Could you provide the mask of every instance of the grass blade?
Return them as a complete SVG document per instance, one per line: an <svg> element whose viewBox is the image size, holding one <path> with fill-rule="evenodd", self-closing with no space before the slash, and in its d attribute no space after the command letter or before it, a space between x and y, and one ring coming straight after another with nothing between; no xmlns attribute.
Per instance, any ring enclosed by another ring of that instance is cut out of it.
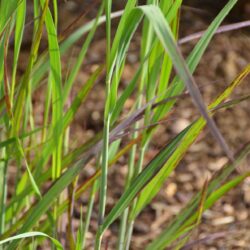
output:
<svg viewBox="0 0 250 250"><path fill-rule="evenodd" d="M24 0L22 0L17 9L16 23L15 34L14 54L13 63L12 77L11 94L11 103L13 107L13 100L15 91L16 77L17 66L19 54L23 36L25 20L26 12L26 1Z"/></svg>
<svg viewBox="0 0 250 250"><path fill-rule="evenodd" d="M229 159L233 161L233 156L229 148L214 122L210 117L208 113L205 105L202 99L202 97L196 84L194 79L189 70L184 60L172 34L171 30L163 15L159 8L152 6L144 6L140 7L145 14L150 20L159 39L171 58L176 70L181 78L185 84L195 104L205 119L212 133L229 158ZM232 4L237 2L236 0L232 0Z"/></svg>
<svg viewBox="0 0 250 250"><path fill-rule="evenodd" d="M235 1L229 1L212 22L205 32L202 37L198 42L193 50L190 54L187 59L187 64L189 69L191 73L193 73L197 66L199 62L207 47L216 31L221 23L235 4ZM169 90L166 94L162 96L163 99L172 96L180 95L183 91L184 89L184 85L182 81L177 77L175 77L173 81ZM176 100L172 100L174 101L168 103L167 105L159 107L156 111L153 118L153 122L156 122L164 116L173 106Z"/></svg>
<svg viewBox="0 0 250 250"><path fill-rule="evenodd" d="M181 133L162 150L147 166L134 180L116 204L115 206L107 216L104 222L102 227L98 233L102 233L124 210L131 202L147 183L159 170L162 166L167 158L173 153L177 146L181 138L183 138L188 130L188 128Z"/></svg>
<svg viewBox="0 0 250 250"><path fill-rule="evenodd" d="M146 248L147 250L160 249L164 249L176 239L178 238L185 233L191 230L193 227L192 223L196 220L198 216L198 212L197 212L192 215L192 216L183 226L179 231L174 234L173 234L171 238L164 237L165 235L164 233L162 234L155 240ZM218 200L233 188L238 185L248 177L250 176L250 172L245 174L241 175L228 182L219 188L210 195L206 200L204 206L204 210L208 209Z"/></svg>
<svg viewBox="0 0 250 250"><path fill-rule="evenodd" d="M160 245L164 244L164 246L171 243L174 239L173 238L177 233L182 225L190 218L197 209L199 204L200 196L201 198L201 193L199 193L192 199L174 221L148 246L157 247L158 243ZM208 196L210 196L215 190L219 188L222 184L235 169L235 167L239 165L247 156L250 152L250 144L247 144L239 153L236 157L236 160L234 164L230 163L226 164L220 171L216 173L210 181L208 186L207 191Z"/></svg>
<svg viewBox="0 0 250 250"><path fill-rule="evenodd" d="M14 241L21 239L27 238L31 237L40 236L46 237L50 239L58 250L62 250L63 248L60 242L54 238L49 236L49 235L46 234L41 232L27 232L29 233L25 233L10 237L4 240L0 241L0 245L2 245L9 242Z"/></svg>
<svg viewBox="0 0 250 250"><path fill-rule="evenodd" d="M155 176L145 188L140 195L137 205L132 216L134 218L152 199L158 192L169 175L177 165L184 156L184 155L190 146L195 140L203 129L205 125L205 119L201 118L195 121L183 140L180 144L178 148L166 163L159 173ZM218 105L227 98L233 91L242 81L250 72L250 65L248 65L236 78L215 100L208 108L210 110Z"/></svg>
<svg viewBox="0 0 250 250"><path fill-rule="evenodd" d="M67 99L71 89L73 83L76 77L82 63L88 50L90 44L96 31L98 24L99 18L103 11L103 5L102 5L98 12L96 19L82 47L76 62L73 68L71 69L70 74L65 84L63 94L63 103L65 103L66 99Z"/></svg>

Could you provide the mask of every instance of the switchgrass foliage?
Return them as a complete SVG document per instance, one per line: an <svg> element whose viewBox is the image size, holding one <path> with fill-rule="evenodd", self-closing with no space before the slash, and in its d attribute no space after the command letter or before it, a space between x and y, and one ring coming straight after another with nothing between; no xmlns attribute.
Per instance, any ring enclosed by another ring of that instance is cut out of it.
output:
<svg viewBox="0 0 250 250"><path fill-rule="evenodd" d="M209 208L219 199L249 176L249 173L238 174L230 179L230 175L250 151L249 144L234 157L212 118L213 114L219 109L224 109L249 98L245 97L228 102L225 101L249 73L250 66L246 67L232 83L207 107L204 102L192 75L217 29L237 1L230 0L209 26L186 59L184 59L177 44L180 14L181 0L162 1L148 0L146 5L139 7L136 0L129 0L122 11L112 12L112 1L105 0L99 5L96 18L67 34L58 35L58 10L57 1L33 0L33 37L25 71L21 76L18 72L22 50L23 35L26 28L27 4L26 0L0 0L0 69L1 95L0 99L1 123L0 146L1 150L0 175L1 186L0 193L0 249L33 249L44 244L44 239L50 239L52 248L62 249L60 232L66 233L67 243L64 247L70 249L84 249L86 245L86 238L96 198L99 194L99 215L95 243L89 248L101 249L104 233L115 220L119 220L120 225L117 237L117 250L129 249L135 221L143 209L152 201L206 125L229 159L228 163L209 180L205 182L203 188L162 232L159 236L147 245L145 249L162 249L174 245L180 248L188 241L193 229L199 225L203 211ZM71 142L69 131L75 116L80 107L84 108L86 98L99 78L105 71L106 77L106 94L103 130L88 141L77 148L67 148ZM187 89L201 116L168 142L150 162L145 162L145 154L161 120L169 116L173 106ZM106 56L105 65L99 65L75 96L71 98L72 89L95 34L104 22L106 26ZM107 194L108 175L108 171L123 154L127 156L128 173L122 195L109 213L105 212ZM140 58L139 66L125 89L119 87L132 38L142 30ZM62 56L71 49L83 36L84 41L74 64L71 66L65 81L62 69ZM72 231L73 216L72 211L78 200L90 188L85 215L81 213L80 225L77 232ZM38 124L32 100L37 89L42 87L44 98L43 104L43 126ZM95 162L96 171L85 183L78 182L78 177L85 169L90 161ZM133 94L135 98L134 105L128 115L121 119L124 104ZM48 46L43 52L39 50L43 35L46 30ZM67 228L60 228L63 213L67 214ZM120 18L117 27L112 26L113 18ZM120 144L124 136L128 137L127 144ZM10 50L14 50L10 65L6 62L10 60ZM43 187L47 183L51 183L46 192ZM175 77L171 80L170 76L174 71ZM15 168L15 176L9 174ZM111 28L115 33L111 37ZM66 196L64 189L69 189ZM128 129L133 132L127 134Z"/></svg>

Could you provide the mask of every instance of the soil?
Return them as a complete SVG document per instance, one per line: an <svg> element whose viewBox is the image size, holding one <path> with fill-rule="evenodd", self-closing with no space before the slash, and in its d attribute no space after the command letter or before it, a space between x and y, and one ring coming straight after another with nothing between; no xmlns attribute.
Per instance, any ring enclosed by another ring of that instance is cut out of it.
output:
<svg viewBox="0 0 250 250"><path fill-rule="evenodd" d="M160 192L150 205L146 207L136 221L131 249L137 250L144 249L146 244L156 237L169 222L185 205L196 192L201 190L207 177L209 177L226 163L227 159L215 140L206 129L198 141L194 144L176 170L169 178ZM197 231L193 233L189 247L184 249L228 250L243 249L250 249L250 180L246 180L244 183L227 194L210 209L205 212L202 218L202 222ZM210 44L195 73L195 78L201 90L206 103L210 103L240 72L250 61L250 29L242 30L216 35ZM105 94L103 78L101 79L89 96L87 102L83 104L76 117L70 132L71 146L73 148L82 143L102 129L102 122ZM249 101L245 101L235 107L220 111L214 116L217 124L233 152L237 152L245 143L250 141L250 116ZM174 115L168 123L161 124L146 154L146 163L150 160L169 139L179 132L199 115L190 98L186 97L176 103ZM191 5L196 9L184 8L182 12L180 37L205 29L208 25L211 17L218 11L218 6L211 5L212 0L207 2L202 9L197 9L197 5ZM72 95L74 96L96 66L104 61L105 55L105 29L103 25L95 39L79 74ZM121 194L126 174L127 159L123 157L109 172L109 185L108 189L109 197L107 201L107 212L111 209ZM60 8L61 25L60 30L64 29L77 15L90 6L90 1L66 1L62 1ZM131 46L128 56L128 63L125 68L122 78L121 88L125 87L132 76L138 63L139 42L140 34L138 33ZM250 1L240 1L239 8L228 18L227 22L237 19L248 19ZM107 242L108 249L115 249L116 236L118 231L118 222L114 222L103 239ZM88 249L93 249L93 245L97 216L97 206L95 206L87 242ZM73 63L79 50L81 42L68 55L63 57L64 71L68 68L69 64ZM233 97L249 94L248 78L241 87L234 92ZM195 40L180 47L186 57L197 41ZM81 19L77 25L84 23L95 15L95 9L91 9L87 16ZM93 168L91 164L82 175L80 179L85 179L93 173ZM75 207L75 226L79 225L79 202ZM250 158L241 167L242 171L249 170ZM84 206L87 202L88 197L84 196L79 200ZM126 110L133 105L133 97L126 104ZM195 244L199 239L203 239L199 244ZM204 16L202 10L209 14ZM121 8L119 3L115 8Z"/></svg>

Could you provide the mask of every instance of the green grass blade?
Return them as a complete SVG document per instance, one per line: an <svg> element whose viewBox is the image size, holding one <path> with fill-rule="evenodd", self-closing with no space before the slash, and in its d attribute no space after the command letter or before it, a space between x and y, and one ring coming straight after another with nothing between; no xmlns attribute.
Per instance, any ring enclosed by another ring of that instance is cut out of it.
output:
<svg viewBox="0 0 250 250"><path fill-rule="evenodd" d="M110 60L111 62L115 60L119 45L119 44L123 39L123 35L124 29L127 29L127 27L126 23L129 16L131 12L135 6L137 1L135 0L130 0L132 1L128 1L126 5L123 13L118 26L115 36L112 46L111 51L111 56Z"/></svg>
<svg viewBox="0 0 250 250"><path fill-rule="evenodd" d="M233 180L229 181L220 187L209 196L206 200L204 204L204 210L205 210L209 209L212 205L231 189L242 182L245 178L249 177L250 172L249 174L249 172L242 175L235 177ZM185 226L191 224L198 218L199 218L199 213L198 211L192 215L186 222L183 226L183 227L187 227Z"/></svg>
<svg viewBox="0 0 250 250"><path fill-rule="evenodd" d="M100 179L99 207L98 216L98 224L99 228L102 225L105 214L107 194L107 182L108 168L109 146L110 120L111 119L110 112L110 99L112 95L111 80L112 74L110 70L111 62L111 18L112 0L104 0L105 5L106 23L106 76L105 80L106 84L106 97L104 113L103 139L102 151L101 164L102 173ZM95 250L101 250L101 245L102 235L96 235L95 246Z"/></svg>
<svg viewBox="0 0 250 250"><path fill-rule="evenodd" d="M192 73L194 72L198 64L213 36L221 23L235 4L236 1L229 1L209 26L208 28L191 53L190 54L187 59L187 64L190 71ZM169 91L164 95L162 97L163 99L172 96L178 95L182 93L184 89L184 83L177 77L175 77L172 84L170 85L173 85ZM168 103L167 105L159 107L156 111L153 118L153 122L156 122L164 116L173 106L176 100L172 100L174 101Z"/></svg>
<svg viewBox="0 0 250 250"><path fill-rule="evenodd" d="M229 158L233 161L233 156L229 148L214 122L210 117L208 113L205 105L202 99L202 97L196 84L194 79L189 70L177 46L174 38L172 34L171 30L162 13L158 7L152 6L142 6L141 9L149 19L154 28L155 32L165 49L168 53L174 65L176 70L181 78L185 84L195 104L205 119L212 133ZM237 3L236 0L231 2Z"/></svg>
<svg viewBox="0 0 250 250"><path fill-rule="evenodd" d="M90 77L88 81L87 81L74 99L70 107L66 112L63 118L63 130L65 130L69 125L73 119L77 111L82 103L85 99L89 92L92 88L98 76L99 76L103 69L103 66L99 66L95 71Z"/></svg>
<svg viewBox="0 0 250 250"><path fill-rule="evenodd" d="M167 149L163 149L157 156L154 160L149 163L149 164L142 172L133 182L127 191L124 193L115 206L111 211L105 220L103 226L101 230L105 230L124 210L141 190L144 188L143 192L140 196L141 201L138 203L136 211L140 211L145 204L149 200L154 196L162 185L166 178L172 171L172 167L177 165L177 164L183 156L186 151L198 136L201 130L205 125L205 120L201 118L193 124L192 124L183 131L168 145ZM250 65L243 70L243 71L235 80L209 107L209 109L217 105L231 94L235 87L239 85L244 77L246 77L250 69ZM135 218L135 214L133 214L131 219Z"/></svg>
<svg viewBox="0 0 250 250"><path fill-rule="evenodd" d="M74 66L71 70L68 78L63 89L63 103L65 104L66 99L67 99L69 94L72 87L72 85L80 69L82 63L88 50L90 44L93 38L95 33L98 26L98 22L101 14L102 14L103 10L103 5L101 5L94 23L82 47L76 62Z"/></svg>
<svg viewBox="0 0 250 250"><path fill-rule="evenodd" d="M61 64L60 53L58 41L56 28L51 14L48 9L45 16L45 23L47 31L48 37L49 54L50 62L50 71L49 82L52 86L52 126L54 130L56 148L53 150L52 167L52 177L57 178L60 174L61 170L62 138L62 134L63 130L61 124L63 113L62 87ZM45 3L45 1L41 1L42 7Z"/></svg>
<svg viewBox="0 0 250 250"><path fill-rule="evenodd" d="M11 98L10 96L12 107L13 105L13 101L15 90L16 76L17 66L20 50L21 45L23 36L25 20L26 12L26 1L24 0L22 0L17 9L16 23L15 32L14 54L13 62L12 77L11 94Z"/></svg>
<svg viewBox="0 0 250 250"><path fill-rule="evenodd" d="M8 235L15 230L21 225L20 233L25 232L30 229L49 208L54 201L60 194L75 178L79 174L81 170L92 157L96 155L100 150L102 145L102 141L91 141L90 145L87 145L85 149L85 154L82 155L82 159L80 160L67 170L52 186L47 193L43 195L43 199L36 204L35 206L30 209L29 213L27 213L23 219L18 221L4 236ZM113 129L110 134L110 140L112 141L116 139L118 134L123 130L125 130L135 122L138 117L142 116L145 110L152 102L144 106L139 110L138 110L131 115L120 124ZM49 175L47 176L43 176L43 178L47 179ZM15 243L12 244L16 247Z"/></svg>
<svg viewBox="0 0 250 250"><path fill-rule="evenodd" d="M75 194L75 199L79 199L84 191L86 191L89 187L93 186L93 185L100 175L101 171L99 168L90 178L78 187ZM140 137L135 140L131 141L125 148L120 150L113 160L109 162L109 166L113 166L116 161L123 155L129 151L134 144L139 142L140 141ZM2 235L1 234L0 239L7 237L17 230L17 228L23 224L25 220L29 215L26 212L26 215L19 219L19 220L16 224L12 226L11 230L7 230L2 237ZM65 200L62 204L61 203L58 209L58 214L62 214L66 209L69 204L69 200ZM45 181L50 177L49 173L45 176L44 174L38 181L38 183L41 183ZM11 220L10 219L10 216L7 210L7 221ZM50 226L47 220L44 227L46 228ZM20 196L19 199L23 199L23 197L28 194ZM13 202L16 202L13 199L12 202L9 206L8 208L10 208ZM89 148L89 147L85 149L85 153ZM69 164L68 162L67 160L67 164Z"/></svg>
<svg viewBox="0 0 250 250"><path fill-rule="evenodd" d="M0 182L2 189L1 187L0 198L0 234L4 234L3 233L5 230L6 214L6 210L7 192L7 167L8 169L7 161L2 161L0 162L1 172L1 177L2 175ZM3 158L6 154L6 150L2 150L2 152L1 156L3 156Z"/></svg>
<svg viewBox="0 0 250 250"><path fill-rule="evenodd" d="M172 66L171 64L168 70L162 66L162 58L168 56L164 51L164 49L161 44L161 43L154 34L153 28L150 22L146 18L144 19L143 28L141 41L141 50L140 54L141 60L140 62L142 69L138 90L137 98L136 103L136 108L140 108L142 104L143 100L143 94L145 91L146 101L151 100L155 96L155 92L157 88L159 71L161 70L170 74ZM148 144L145 138L146 134L145 132L141 147L139 150L139 158L136 162L135 159L136 145L132 150L130 154L129 159L128 172L126 182L125 189L129 186L133 178L137 176L141 172L143 163L144 155L146 151ZM128 225L128 214L131 212L128 207L124 212L121 218L119 237L119 249L129 249L130 244L132 235L133 227L133 220ZM181 4L181 1L166 1L161 3L161 9L165 16L168 21L175 20L176 15L178 17L176 14ZM144 125L145 127L149 125L151 117L151 107L149 106L146 111L144 121ZM153 4L157 6L159 4L158 1L148 0L146 4ZM137 201L135 198L131 207L134 207ZM136 131L132 136L134 139L137 135ZM135 130L138 128L139 124L138 122L135 126ZM171 17L171 13L175 13Z"/></svg>
<svg viewBox="0 0 250 250"><path fill-rule="evenodd" d="M62 130L65 131L74 117L81 104L86 98L89 92L93 86L102 69L102 65L94 72L83 86L82 88L72 102L71 106L70 107L66 112L63 117L61 122ZM56 146L53 131L52 129L49 134L49 136L44 146L40 156L36 159L35 164L37 166L34 174L35 180L39 177L42 172L42 170L43 166L47 163L51 154L51 153L55 147ZM77 155L81 154L82 150L80 147L77 151L76 149L76 155ZM68 159L76 158L72 154ZM65 165L65 162L61 164Z"/></svg>
<svg viewBox="0 0 250 250"><path fill-rule="evenodd" d="M159 173L155 176L153 180L152 179L145 188L140 195L138 202L133 215L132 214L133 219L152 199L158 192L169 175L176 167L190 146L196 139L206 124L205 119L201 118L194 122L192 126L188 132L176 151L166 163ZM250 71L250 65L248 65L230 85L222 92L208 108L210 110L218 105L227 98L249 73Z"/></svg>
<svg viewBox="0 0 250 250"><path fill-rule="evenodd" d="M21 155L24 160L27 172L28 172L28 175L32 186L35 192L39 197L40 198L42 198L40 191L37 184L34 179L33 175L32 174L29 166L24 153L23 148L21 144L19 139L17 137L17 143L18 149Z"/></svg>
<svg viewBox="0 0 250 250"><path fill-rule="evenodd" d="M74 250L80 250L84 249L84 243L85 239L84 230L84 226L82 220L83 220L82 216L83 218L82 214L83 214L82 208L81 206L80 215L81 213L80 220L80 224L77 232L76 243L76 249Z"/></svg>
<svg viewBox="0 0 250 250"><path fill-rule="evenodd" d="M38 202L32 209L30 209L29 215L26 219L21 228L18 232L18 234L21 234L31 229L33 225L37 224L36 223L39 219L49 208L54 202L60 194L75 178L80 172L83 166L88 162L89 158L86 157L86 158L82 160L77 164L72 167L59 178L49 190L47 193L43 195L43 199ZM17 242L12 242L9 247L9 249L16 249L17 245Z"/></svg>
<svg viewBox="0 0 250 250"><path fill-rule="evenodd" d="M100 233L101 233L118 217L131 202L147 183L159 170L162 166L166 160L174 151L178 145L180 139L184 137L188 129L186 129L170 142L171 143L161 151L148 165L141 173L138 177L136 177L129 187L122 196L108 215L104 221L103 226Z"/></svg>
<svg viewBox="0 0 250 250"><path fill-rule="evenodd" d="M185 233L189 231L193 228L193 224L197 218L198 216L198 212L196 212L187 221L179 231L171 235L173 236L168 238L167 238L165 234L163 233L156 239L146 248L148 250L159 249L164 249L168 246L175 240ZM204 206L204 210L208 209L218 200L233 188L240 184L243 181L248 177L250 176L250 173L246 173L246 174L238 176L232 180L228 182L212 193L206 200Z"/></svg>
<svg viewBox="0 0 250 250"><path fill-rule="evenodd" d="M101 71L103 67L99 67L93 74L88 81L84 84L82 88L74 99L71 106L66 112L63 118L62 126L64 131L69 125L75 115L81 104L86 97L93 85ZM49 178L50 174L48 173L51 171L47 171L41 179L39 168L42 169L42 166L47 162L52 151L55 146L55 142L52 137L45 145L44 149L36 163L35 179L38 187L43 181ZM78 157L79 159L79 154L82 154L90 147L86 145L81 149L80 147L74 154L70 154L62 162L64 168L73 162L75 162ZM24 191L17 196L11 203L21 200L32 191L28 186ZM14 138L10 141L7 141L8 144L16 141L16 138ZM24 175L23 181L26 177ZM97 140L92 140L95 142Z"/></svg>
<svg viewBox="0 0 250 250"><path fill-rule="evenodd" d="M71 47L83 36L90 31L95 23L95 19L80 27L67 38L64 40L60 42L60 52L61 54L65 54L69 49ZM41 81L48 70L49 70L48 54L47 52L40 56L40 60L34 66L34 68L32 72L32 78L33 88L35 88ZM111 19L116 18L121 16L123 12L124 11L119 11L111 14ZM105 23L106 18L105 16L101 16L98 21L98 26L104 23Z"/></svg>
<svg viewBox="0 0 250 250"><path fill-rule="evenodd" d="M60 190L67 186L67 182L66 185L62 180L62 182L59 180L57 181L61 183L57 185L57 188L62 188L58 191L57 189L57 191L53 188L52 192L51 190L47 193L50 193L50 195L46 194L47 195L50 197L46 201L42 203L42 207L43 205L45 210L48 209L47 205L49 206L50 204L45 204L48 202L52 202L51 198L52 199L55 199L55 195L61 192ZM72 177L71 182L79 172L80 170L76 170L76 168L72 169L71 167L66 173L73 176L71 176L71 179ZM34 211L37 212L39 212L40 216L45 212L43 211L43 212L38 209L40 206L40 201L35 207L31 209L31 213L32 215ZM39 215L37 215L36 214L34 223L39 219ZM81 164L80 162L78 168L83 168L81 167L85 164L82 162ZM32 227L33 223L32 222L33 218L28 224L32 224L27 226ZM28 225L24 222L20 223L22 224L19 223L19 225L26 224L26 226ZM25 219L30 217L29 216L28 214ZM88 161L86 161L83 162L87 162ZM57 192L56 194L54 193ZM75 172L77 171L77 173Z"/></svg>
<svg viewBox="0 0 250 250"><path fill-rule="evenodd" d="M29 233L24 233L10 237L1 241L0 240L0 245L2 245L9 242L18 240L31 237L35 237L40 236L45 237L50 239L58 250L62 250L63 248L60 242L54 238L44 233L40 232L27 232ZM8 249L12 249L10 248L8 247Z"/></svg>
<svg viewBox="0 0 250 250"><path fill-rule="evenodd" d="M126 101L131 95L135 89L136 87L136 85L141 73L141 66L137 71L133 78L129 84L124 90L121 95L118 99L114 109L112 112L111 121L111 125L113 125L119 116L122 111L123 108Z"/></svg>
<svg viewBox="0 0 250 250"><path fill-rule="evenodd" d="M10 21L12 16L14 15L17 8L21 1L13 0L2 0L0 3L0 17L1 15L0 24L0 38L1 38L5 28L6 28Z"/></svg>
<svg viewBox="0 0 250 250"><path fill-rule="evenodd" d="M158 244L159 240L163 242L169 242L178 231L183 224L188 220L197 209L199 204L200 196L201 198L201 193L198 193L195 197L191 199L191 200L183 210L179 214L171 224L163 231L159 237L154 240L152 244ZM222 185L222 184L241 162L249 155L250 151L250 144L247 144L240 152L236 157L236 160L234 164L230 163L228 163L217 173L214 176L209 183L207 190L207 194L210 195L217 189Z"/></svg>
<svg viewBox="0 0 250 250"><path fill-rule="evenodd" d="M39 20L39 23L38 28L35 34L32 45L29 59L28 64L26 68L26 70L20 84L19 91L18 91L15 103L14 111L12 129L12 133L11 131L12 136L17 136L21 128L21 120L23 112L23 108L25 105L25 100L27 97L27 95L30 83L30 77L33 66L35 61L37 57L38 51L40 44L42 33L43 25L48 6L48 2L47 0L44 6L42 14Z"/></svg>

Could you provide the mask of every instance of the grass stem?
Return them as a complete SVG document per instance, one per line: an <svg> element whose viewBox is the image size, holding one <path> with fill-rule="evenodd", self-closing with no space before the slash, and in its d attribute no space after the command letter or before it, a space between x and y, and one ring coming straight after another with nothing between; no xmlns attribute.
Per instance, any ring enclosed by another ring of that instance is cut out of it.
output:
<svg viewBox="0 0 250 250"><path fill-rule="evenodd" d="M110 68L110 62L111 40L111 10L112 0L104 0L105 2L106 25L106 72L106 99L104 115L103 141L102 160L101 167L102 171L100 183L100 195L99 199L100 199L99 207L98 224L100 228L102 226L105 214L106 199L107 193L107 184L108 166L109 144L110 118L111 120L110 107L110 87L111 83ZM97 233L96 237L96 241L95 250L99 250L101 247L102 234Z"/></svg>

